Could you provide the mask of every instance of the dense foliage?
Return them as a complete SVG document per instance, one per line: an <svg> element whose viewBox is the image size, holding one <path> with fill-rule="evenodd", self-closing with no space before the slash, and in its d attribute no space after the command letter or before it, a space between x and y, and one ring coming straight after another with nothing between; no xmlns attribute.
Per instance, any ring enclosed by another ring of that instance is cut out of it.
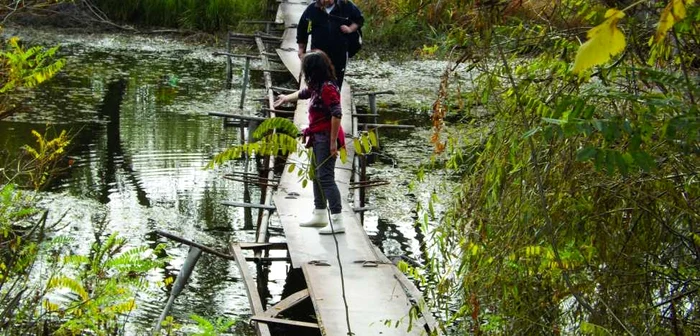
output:
<svg viewBox="0 0 700 336"><path fill-rule="evenodd" d="M226 31L240 23L240 21L267 17L268 1L250 0L92 0L110 19L125 22L130 22L153 26L171 27L209 31Z"/></svg>
<svg viewBox="0 0 700 336"><path fill-rule="evenodd" d="M79 243L61 230L71 223L49 222L48 212L38 206L41 199L39 191L61 170L57 166L64 158L72 139L64 130L54 137L32 131L37 143L24 145L21 156L11 160L8 167L0 167L0 331L5 335L73 335L83 334L106 335L123 333L124 324L136 306L135 292L153 285L143 276L155 268L163 266L164 260L155 256L164 248L129 247L126 240L113 233L107 235L105 222L96 223L95 241L87 254L76 253L75 246ZM23 99L20 92L36 89L38 85L54 76L64 66L64 60L53 58L58 48L26 47L15 37L1 44L0 58L0 119L8 116Z"/></svg>
<svg viewBox="0 0 700 336"><path fill-rule="evenodd" d="M422 272L416 271L427 283L429 297L437 306L448 334L663 334L690 335L700 333L700 218L698 169L700 149L698 67L700 10L693 0L649 1L442 1L438 4L418 0L402 2L428 17L432 15L441 23L452 22L444 48L460 55L444 75L440 95L432 109L436 132L432 139L443 163L463 178L459 190L442 190L453 201L432 234L429 263ZM442 127L449 114L470 122L467 127L482 131L479 137L465 138ZM468 78L472 87L450 87L455 77Z"/></svg>
<svg viewBox="0 0 700 336"><path fill-rule="evenodd" d="M9 115L20 102L14 93L24 90L33 88L45 81L53 77L63 67L65 63L63 59L56 59L54 57L58 47L48 49L38 46L27 48L23 46L18 38L14 37L4 41L0 41L0 120Z"/></svg>

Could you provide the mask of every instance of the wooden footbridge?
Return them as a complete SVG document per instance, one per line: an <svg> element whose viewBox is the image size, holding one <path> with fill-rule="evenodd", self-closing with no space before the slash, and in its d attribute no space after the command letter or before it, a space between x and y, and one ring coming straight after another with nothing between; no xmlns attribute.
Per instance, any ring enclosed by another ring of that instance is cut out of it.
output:
<svg viewBox="0 0 700 336"><path fill-rule="evenodd" d="M430 313L426 311L420 292L369 240L362 223L366 188L382 184L382 181L368 181L365 174L366 158L354 155L353 141L347 141L347 163L337 162L336 179L343 201L343 220L347 229L344 234L320 235L317 229L300 227L299 223L311 214L313 207L313 194L311 186L303 187L296 173L283 169L280 177L275 175L275 160L267 158L258 163L258 174L246 171L230 174L228 178L248 184L259 185L262 191L260 203L240 202L224 202L225 205L244 207L248 216L252 209L258 209L256 242L232 244L228 253L220 252L194 242L163 232L157 233L190 246L190 254L175 284L161 320L166 316L175 298L183 288L188 276L202 251L212 253L237 263L245 283L252 311L251 319L259 336L272 335L271 325L286 325L307 330L303 335L355 336L384 335L428 335L435 332L435 322ZM246 59L241 106L245 97L250 59L259 59L262 66L266 90L262 111L266 116L248 116L239 114L214 112L209 114L232 120L240 127L243 134L267 118L278 116L293 117L294 123L302 130L307 124L307 101L299 101L294 111L274 110L273 105L275 93L295 90L274 87L271 63L283 64L287 71L299 82L300 78L300 60L297 55L296 25L308 2L300 0L278 2L275 22L255 21L250 24L265 24L265 31L252 35L230 34L228 42L240 40L254 42L260 55L235 55L229 51L217 54L227 57L227 76L231 77L231 57L242 57ZM288 261L294 269L302 269L307 288L288 296L270 307L265 307L258 290L265 265L277 261ZM376 124L375 97L391 91L363 93L370 98L371 114L359 115L355 112L350 85L346 82L342 85L341 102L343 113L342 125L350 137L358 137L362 129L401 126ZM286 311L309 298L315 311L315 322L293 320L279 317ZM278 215L283 228L286 243L268 243L268 218ZM270 258L270 250L287 250L287 258ZM258 275L257 281L250 272L248 261L255 262ZM373 124L361 124L358 119L367 116L375 118ZM304 160L293 153L286 162L299 162ZM153 331L158 331L161 326L158 322ZM348 202L349 196L354 200L352 205ZM251 255L246 255L245 250L253 251ZM242 135L241 141L250 141ZM281 37L273 33L282 32Z"/></svg>

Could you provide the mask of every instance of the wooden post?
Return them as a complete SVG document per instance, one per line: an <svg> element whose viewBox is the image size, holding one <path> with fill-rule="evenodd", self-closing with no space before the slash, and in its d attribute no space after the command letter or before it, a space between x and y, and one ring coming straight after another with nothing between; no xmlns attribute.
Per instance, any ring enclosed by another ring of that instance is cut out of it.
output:
<svg viewBox="0 0 700 336"><path fill-rule="evenodd" d="M253 230L252 215L252 209L249 207L244 207L244 225L243 230ZM249 203L251 202L251 196L249 188L249 183L245 182L244 185L244 194L243 196L244 202ZM250 160L248 157L245 162L245 170L247 174L250 162Z"/></svg>
<svg viewBox="0 0 700 336"><path fill-rule="evenodd" d="M250 57L246 57L245 60L245 64L243 76L243 83L240 102L239 107L241 109L243 109L246 93L247 88L249 80Z"/></svg>
<svg viewBox="0 0 700 336"><path fill-rule="evenodd" d="M197 247L190 246L189 252L180 272L177 277L165 307L154 327L152 335L160 335L161 325L172 308L174 301L184 288L191 274L193 269L201 255L202 250Z"/></svg>
<svg viewBox="0 0 700 336"><path fill-rule="evenodd" d="M369 94L368 98L369 102L369 106L370 108L371 114L377 114L376 99L376 94ZM376 137L377 141L377 147L380 147L379 140L379 136L378 129L376 129L375 132ZM378 117L376 116L375 115L374 120L375 124L378 123Z"/></svg>
<svg viewBox="0 0 700 336"><path fill-rule="evenodd" d="M227 55L226 72L226 89L230 89L231 87L232 75L232 61L231 56ZM226 43L227 53L231 54L231 40L229 34L227 34L227 39Z"/></svg>

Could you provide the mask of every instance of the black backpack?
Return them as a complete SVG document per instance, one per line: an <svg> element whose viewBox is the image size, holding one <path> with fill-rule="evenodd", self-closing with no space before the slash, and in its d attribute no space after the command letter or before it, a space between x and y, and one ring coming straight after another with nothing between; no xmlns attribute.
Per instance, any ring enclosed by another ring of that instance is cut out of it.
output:
<svg viewBox="0 0 700 336"><path fill-rule="evenodd" d="M358 30L352 33L348 34L346 34L346 38L348 43L348 56L351 58L361 49L362 45L362 34L361 29L358 29Z"/></svg>
<svg viewBox="0 0 700 336"><path fill-rule="evenodd" d="M358 53L362 46L362 32L360 27L358 30L352 33L344 35L347 41L348 49L348 57L351 58ZM341 6L347 6L349 2L351 7L355 5L353 3L347 0L337 1L337 4L341 4ZM346 8L343 8L343 12L345 13ZM350 20L346 17L342 19Z"/></svg>

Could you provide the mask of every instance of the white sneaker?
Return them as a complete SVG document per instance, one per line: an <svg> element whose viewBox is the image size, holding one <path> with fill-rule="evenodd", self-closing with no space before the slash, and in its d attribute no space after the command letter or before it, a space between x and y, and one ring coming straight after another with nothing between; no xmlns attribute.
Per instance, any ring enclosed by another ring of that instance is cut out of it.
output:
<svg viewBox="0 0 700 336"><path fill-rule="evenodd" d="M339 214L332 214L331 217L331 221L333 225L332 229L331 230L331 225L328 225L319 230L320 235L321 234L334 234L344 233L345 231L345 227L343 223L342 213L337 213Z"/></svg>
<svg viewBox="0 0 700 336"><path fill-rule="evenodd" d="M314 209L313 213L310 219L300 223L300 227L325 227L328 223L328 217L326 209Z"/></svg>

